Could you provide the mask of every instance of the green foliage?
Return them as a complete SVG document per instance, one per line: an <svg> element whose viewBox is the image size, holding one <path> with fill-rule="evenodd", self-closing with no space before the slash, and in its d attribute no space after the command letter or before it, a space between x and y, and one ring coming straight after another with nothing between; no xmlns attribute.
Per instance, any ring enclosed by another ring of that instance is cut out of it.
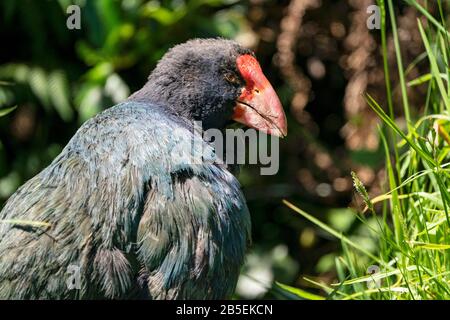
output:
<svg viewBox="0 0 450 320"><path fill-rule="evenodd" d="M16 109L16 106L8 108L0 109L0 117L4 116L11 112L15 109Z"/></svg>
<svg viewBox="0 0 450 320"><path fill-rule="evenodd" d="M290 203L284 203L311 222L341 241L342 251L334 263L339 281L331 285L307 279L310 283L326 292L328 298L337 299L450 299L450 239L449 235L450 181L450 141L448 132L450 128L449 107L450 103L449 64L450 49L445 17L442 8L444 4L439 1L440 17L435 19L418 1L406 1L412 6L419 10L428 21L425 27L422 20L417 21L425 51L420 60L424 63L428 62L430 71L409 82L405 78L395 20L395 15L391 0L387 0L391 25L393 32L404 114L407 121L406 133L392 113L392 92L389 80L389 69L385 67L389 115L373 97L366 93L367 103L383 122L385 127L379 131L385 151L386 188L388 192L371 199L359 179L352 173L355 188L373 214L363 213L357 216L368 238L375 239L378 245L370 250ZM428 93L423 113L413 124L413 117L416 113L408 101L407 86L427 86ZM383 10L382 51L386 67L388 53L383 38L386 31L385 1L378 1Z"/></svg>
<svg viewBox="0 0 450 320"><path fill-rule="evenodd" d="M141 0L113 1L109 0L91 1L4 0L0 2L0 38L3 44L0 65L0 116L4 116L0 120L0 204L24 182L46 166L59 152L83 122L97 113L121 101L144 84L149 73L163 54L172 46L195 37L234 37L245 27L244 8L234 1L226 0L164 1L147 1ZM81 7L81 30L69 30L66 26L66 7L75 3ZM20 106L13 114L5 116L13 105Z"/></svg>
<svg viewBox="0 0 450 320"><path fill-rule="evenodd" d="M3 107L6 105L10 102L11 98L11 93L3 87L11 85L9 82L0 81L0 117L4 116L8 114L17 108L17 106L9 107Z"/></svg>

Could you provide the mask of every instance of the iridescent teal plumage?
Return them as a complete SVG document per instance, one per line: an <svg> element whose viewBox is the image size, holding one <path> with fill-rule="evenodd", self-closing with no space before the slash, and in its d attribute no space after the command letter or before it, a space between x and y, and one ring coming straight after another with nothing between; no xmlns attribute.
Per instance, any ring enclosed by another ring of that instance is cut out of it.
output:
<svg viewBox="0 0 450 320"><path fill-rule="evenodd" d="M50 166L19 189L9 200L1 213L0 220L17 219L50 223L50 228L24 229L13 224L2 224L0 231L0 298L102 298L145 297L169 299L174 298L225 298L233 291L249 237L250 222L248 212L238 182L224 167L209 163L190 165L185 160L192 154L191 143L195 133L171 120L159 107L127 101L102 113L82 126L63 151ZM67 290L67 268L71 265L81 266L81 290Z"/></svg>

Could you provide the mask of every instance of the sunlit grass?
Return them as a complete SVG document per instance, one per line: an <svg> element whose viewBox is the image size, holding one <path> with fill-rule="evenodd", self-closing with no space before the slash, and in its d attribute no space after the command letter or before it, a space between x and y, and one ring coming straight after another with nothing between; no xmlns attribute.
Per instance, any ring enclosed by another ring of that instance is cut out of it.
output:
<svg viewBox="0 0 450 320"><path fill-rule="evenodd" d="M439 16L433 16L422 2L411 0L405 1L418 10L426 19L426 25L419 19L416 24L421 35L425 52L412 63L428 64L430 72L408 82L405 75L411 67L404 68L392 0L378 1L382 12L381 49L383 54L387 101L376 101L368 91L365 95L368 104L384 123L379 132L385 152L385 193L370 199L357 176L353 176L355 188L363 199L367 207L357 214L369 237L377 242L376 250L370 250L289 202L283 201L286 205L318 227L332 235L341 242L341 254L334 260L338 282L329 284L312 279L303 279L322 291L327 299L450 299L450 293L450 130L449 35L446 25L444 11L446 3L437 0ZM391 74L397 72L400 90L402 96L402 111L407 123L406 129L401 128L394 117L393 111ZM388 18L393 34L398 70L389 70L387 61L386 28ZM428 88L425 106L411 105L408 98L408 87L425 86ZM301 298L308 299L305 294L296 294ZM283 288L295 294L295 289Z"/></svg>

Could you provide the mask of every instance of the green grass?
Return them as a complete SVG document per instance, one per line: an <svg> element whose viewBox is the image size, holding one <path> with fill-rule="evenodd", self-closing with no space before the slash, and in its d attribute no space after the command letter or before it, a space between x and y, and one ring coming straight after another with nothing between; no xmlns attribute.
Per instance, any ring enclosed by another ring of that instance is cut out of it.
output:
<svg viewBox="0 0 450 320"><path fill-rule="evenodd" d="M0 81L0 117L1 117L5 116L13 111L17 108L17 106L9 107L5 107L6 104L7 106L7 100L4 95L2 90L4 89L2 87L13 85L12 84L8 82Z"/></svg>
<svg viewBox="0 0 450 320"><path fill-rule="evenodd" d="M357 213L364 235L376 243L375 248L368 248L351 237L343 234L289 202L283 202L294 211L341 242L341 251L335 260L335 269L338 280L331 284L305 278L313 287L320 288L327 299L450 299L450 103L449 62L450 56L449 39L444 12L448 3L437 0L438 14L432 15L426 5L426 1L405 0L407 4L413 7L425 18L426 24L417 19L417 26L423 41L424 53L413 62L428 66L429 72L409 82L406 77L411 66L404 68L396 23L396 15L393 11L392 0L378 0L382 13L381 49L385 74L387 99L383 102L377 101L367 92L365 96L367 103L382 121L379 131L385 154L385 193L370 199L361 181L353 174L354 187L366 204L366 208ZM408 90L414 90L416 86L427 86L426 104L422 106L411 104L408 98ZM397 70L389 69L386 38L388 22L393 36ZM403 129L394 116L393 90L396 86L400 88L402 105L394 109L402 111L407 123ZM295 288L283 287L283 289L304 299L309 299L304 291L295 292ZM391 83L393 72L397 73L398 83ZM369 274L370 269L376 269L375 273Z"/></svg>

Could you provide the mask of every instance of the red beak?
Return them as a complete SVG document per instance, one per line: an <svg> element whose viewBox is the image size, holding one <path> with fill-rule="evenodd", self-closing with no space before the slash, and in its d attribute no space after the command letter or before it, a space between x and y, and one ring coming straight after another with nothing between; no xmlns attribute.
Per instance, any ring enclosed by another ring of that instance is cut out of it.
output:
<svg viewBox="0 0 450 320"><path fill-rule="evenodd" d="M261 131L268 134L283 137L287 135L287 123L284 111L280 101L275 91L263 73L259 64L255 58L251 55L246 54L238 57L236 61L238 69L245 81L246 85L236 102L232 119L238 122Z"/></svg>

